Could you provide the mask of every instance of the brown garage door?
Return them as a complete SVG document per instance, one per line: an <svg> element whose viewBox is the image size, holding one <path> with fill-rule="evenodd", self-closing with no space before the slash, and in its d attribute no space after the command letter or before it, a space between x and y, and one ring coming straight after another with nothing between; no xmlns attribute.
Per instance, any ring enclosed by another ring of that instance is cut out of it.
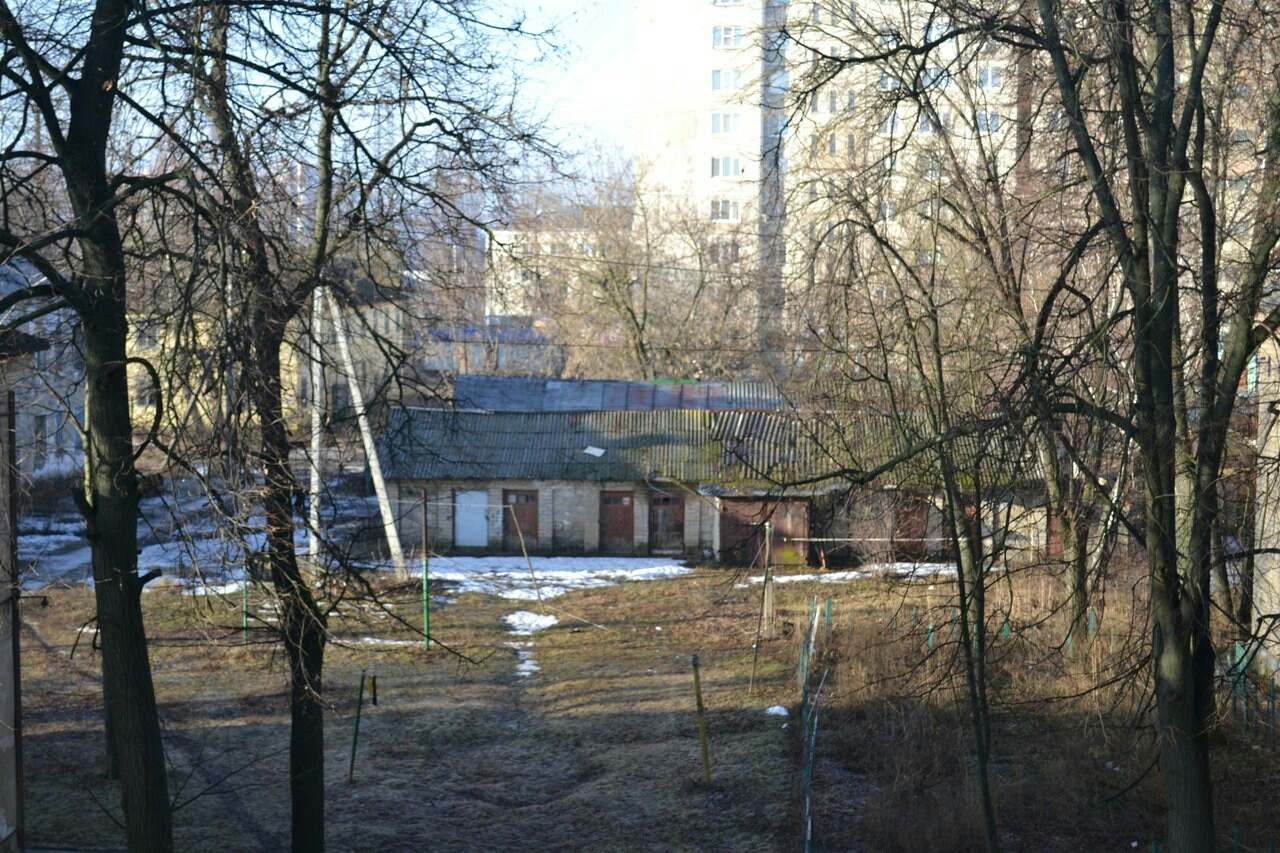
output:
<svg viewBox="0 0 1280 853"><path fill-rule="evenodd" d="M634 550L634 497L632 492L601 491L600 496L599 523L600 529L600 550L605 553L616 554L631 554Z"/></svg>
<svg viewBox="0 0 1280 853"><path fill-rule="evenodd" d="M683 496L650 493L649 526L649 540L650 552L654 554L682 554L684 550L684 507Z"/></svg>
<svg viewBox="0 0 1280 853"><path fill-rule="evenodd" d="M536 490L503 490L503 548L508 551L521 551L521 533L525 547L530 550L536 549L538 544L538 494Z"/></svg>
<svg viewBox="0 0 1280 853"><path fill-rule="evenodd" d="M764 533L764 522L772 522L774 528L773 541L773 559L775 563L781 562L804 563L807 552L807 544L786 541L793 538L804 538L808 536L808 504L807 500L785 499L724 498L721 503L720 526L720 548L722 561L733 566L758 567L763 565Z"/></svg>

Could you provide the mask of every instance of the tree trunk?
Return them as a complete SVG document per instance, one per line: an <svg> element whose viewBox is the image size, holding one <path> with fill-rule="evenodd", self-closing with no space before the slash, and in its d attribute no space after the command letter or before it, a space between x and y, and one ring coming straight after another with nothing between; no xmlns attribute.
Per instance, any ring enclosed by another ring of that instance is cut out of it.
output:
<svg viewBox="0 0 1280 853"><path fill-rule="evenodd" d="M260 450L264 479L263 498L267 529L268 557L272 581L280 603L282 631L290 667L290 774L292 851L314 853L324 850L325 837L325 785L322 674L327 625L308 582L301 573L294 544L293 498L299 488L289 464L289 442L281 405L280 354L286 324L270 306L271 290L254 292L256 341L251 373L261 438Z"/></svg>
<svg viewBox="0 0 1280 853"><path fill-rule="evenodd" d="M172 828L166 769L141 606L142 581L137 574L137 544L138 494L125 363L125 315L122 262L118 266L102 264L113 273L100 279L120 282L97 295L90 316L85 317L86 403L86 494L82 503L91 544L97 620L102 642L104 694L120 770L121 792L128 846L131 851L172 851ZM86 258L86 268L92 270L93 258Z"/></svg>
<svg viewBox="0 0 1280 853"><path fill-rule="evenodd" d="M1214 658L1211 647L1205 642L1197 643L1195 653L1190 653L1186 635L1162 641L1163 631L1157 626L1153 651L1160 732L1160 765L1170 806L1168 820L1169 848L1177 853L1210 853L1215 849L1212 788L1209 772L1208 730L1212 706L1212 685ZM1153 602L1153 618L1158 626L1170 621L1166 607Z"/></svg>

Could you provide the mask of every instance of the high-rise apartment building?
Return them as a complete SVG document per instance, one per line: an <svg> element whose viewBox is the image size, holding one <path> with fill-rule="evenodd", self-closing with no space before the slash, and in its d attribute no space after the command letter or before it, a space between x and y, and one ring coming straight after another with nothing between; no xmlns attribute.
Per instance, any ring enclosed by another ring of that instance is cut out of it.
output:
<svg viewBox="0 0 1280 853"><path fill-rule="evenodd" d="M935 4L908 2L775 2L771 0L721 0L692 6L672 0L652 0L637 12L637 41L663 47L657 60L638 83L635 153L648 192L690 205L713 231L738 242L759 273L761 334L788 337L814 322L805 316L813 287L821 287L835 256L849 272L848 246L870 231L899 244L909 261L932 265L940 259L935 230L939 191L963 165L977 175L1012 170L1019 138L1018 83L1006 50L973 37L952 38L949 21Z"/></svg>

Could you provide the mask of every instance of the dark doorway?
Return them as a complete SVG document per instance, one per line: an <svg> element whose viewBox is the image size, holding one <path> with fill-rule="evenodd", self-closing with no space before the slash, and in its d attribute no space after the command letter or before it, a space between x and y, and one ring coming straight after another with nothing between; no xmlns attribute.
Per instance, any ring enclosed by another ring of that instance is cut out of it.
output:
<svg viewBox="0 0 1280 853"><path fill-rule="evenodd" d="M649 525L649 544L651 553L669 555L683 554L685 545L684 536L684 501L682 495L671 495L650 493Z"/></svg>
<svg viewBox="0 0 1280 853"><path fill-rule="evenodd" d="M899 500L895 500L892 550L895 558L916 561L923 561L929 553L927 546L927 513L928 505L925 500L917 496L904 496Z"/></svg>
<svg viewBox="0 0 1280 853"><path fill-rule="evenodd" d="M763 566L765 537L764 524L771 521L773 527L772 553L774 563L807 563L807 542L795 542L808 536L808 502L804 500L782 500L739 498L724 498L721 503L720 524L720 544L721 560L728 565L747 567Z"/></svg>
<svg viewBox="0 0 1280 853"><path fill-rule="evenodd" d="M600 533L599 547L602 553L617 554L632 554L634 550L634 497L632 492L601 491L600 496L599 521Z"/></svg>
<svg viewBox="0 0 1280 853"><path fill-rule="evenodd" d="M536 549L538 544L538 494L536 490L503 490L503 548L508 551L521 551L521 535L522 533L525 547L531 551Z"/></svg>

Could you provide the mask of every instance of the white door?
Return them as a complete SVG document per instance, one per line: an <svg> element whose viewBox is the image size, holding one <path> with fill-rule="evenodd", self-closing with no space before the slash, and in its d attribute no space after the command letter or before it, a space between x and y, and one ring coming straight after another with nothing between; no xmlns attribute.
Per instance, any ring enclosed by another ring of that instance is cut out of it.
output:
<svg viewBox="0 0 1280 853"><path fill-rule="evenodd" d="M488 546L487 492L483 490L470 490L455 492L454 523L454 547L469 547L482 548Z"/></svg>

